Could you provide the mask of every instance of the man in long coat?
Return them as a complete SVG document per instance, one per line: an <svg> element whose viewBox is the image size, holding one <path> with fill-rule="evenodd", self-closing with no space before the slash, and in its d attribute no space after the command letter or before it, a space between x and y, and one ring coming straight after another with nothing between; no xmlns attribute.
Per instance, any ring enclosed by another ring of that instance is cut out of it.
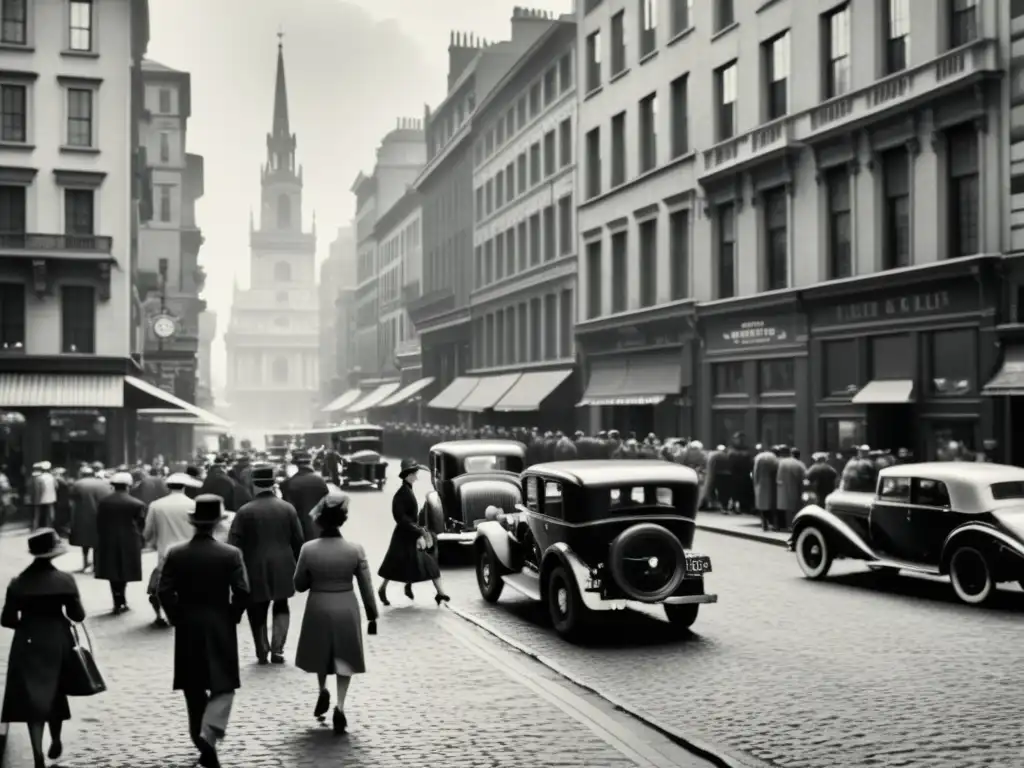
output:
<svg viewBox="0 0 1024 768"><path fill-rule="evenodd" d="M161 469L153 467L149 469L148 473L143 475L135 486L131 489L131 495L135 498L141 501L148 507L151 503L168 495L169 491L166 483L161 474Z"/></svg>
<svg viewBox="0 0 1024 768"><path fill-rule="evenodd" d="M115 616L122 613L129 608L126 601L126 587L128 583L142 581L142 550L146 505L129 494L133 479L129 472L116 472L110 480L113 491L99 502L97 509L97 542L94 571L95 578L109 581Z"/></svg>
<svg viewBox="0 0 1024 768"><path fill-rule="evenodd" d="M304 451L296 451L292 457L297 469L296 473L281 483L280 489L282 499L294 507L298 515L306 541L317 538L319 533L309 513L328 492L327 484L323 477L313 471L310 453Z"/></svg>
<svg viewBox="0 0 1024 768"><path fill-rule="evenodd" d="M235 692L240 686L236 625L241 621L249 594L249 585L242 554L237 548L214 540L212 531L224 516L222 498L211 495L199 495L191 519L196 532L191 540L171 548L164 564L157 593L170 622L175 628L174 689L183 691L188 713L190 735L200 754L199 764L205 768L219 768L220 764L216 749L218 741L224 737L230 717Z"/></svg>
<svg viewBox="0 0 1024 768"><path fill-rule="evenodd" d="M805 480L805 484L809 491L816 497L818 505L824 506L826 497L834 491L837 485L838 475L835 469L827 462L828 454L823 452L818 452L812 455L814 463L808 468Z"/></svg>
<svg viewBox="0 0 1024 768"><path fill-rule="evenodd" d="M754 493L754 507L761 518L763 531L776 528L778 458L773 448L766 448L757 454L754 458L752 474Z"/></svg>
<svg viewBox="0 0 1024 768"><path fill-rule="evenodd" d="M257 495L237 512L232 522L227 541L242 552L249 578L250 596L247 612L259 664L266 665L268 653L272 664L285 664L284 649L290 623L289 598L294 595L295 566L305 538L295 507L274 494L275 479L273 466L267 464L253 466L250 471ZM268 610L272 613L271 635L268 641Z"/></svg>
<svg viewBox="0 0 1024 768"><path fill-rule="evenodd" d="M98 505L102 499L113 492L109 482L95 476L94 470L89 465L83 465L79 472L79 479L73 483L70 490L71 518L70 545L82 548L82 573L87 572L90 566L90 553L96 548L98 539L97 526Z"/></svg>
<svg viewBox="0 0 1024 768"><path fill-rule="evenodd" d="M195 508L195 501L184 493L188 487L199 487L198 483L185 474L174 474L167 478L168 495L151 503L147 512L143 534L145 543L155 549L158 555L158 562L151 575L149 583L149 601L156 614L154 626L163 628L169 625L162 615L162 610L158 596L159 582L162 568L171 547L189 540L194 532L191 525L191 516Z"/></svg>
<svg viewBox="0 0 1024 768"><path fill-rule="evenodd" d="M779 529L790 529L794 515L801 509L806 469L805 465L799 460L799 450L784 447L780 449L781 457L777 472L778 516L776 524Z"/></svg>
<svg viewBox="0 0 1024 768"><path fill-rule="evenodd" d="M245 503L251 500L251 496L242 485L229 476L226 470L226 465L229 459L227 455L221 454L215 460L206 477L200 490L200 495L216 495L222 497L226 511L236 512Z"/></svg>

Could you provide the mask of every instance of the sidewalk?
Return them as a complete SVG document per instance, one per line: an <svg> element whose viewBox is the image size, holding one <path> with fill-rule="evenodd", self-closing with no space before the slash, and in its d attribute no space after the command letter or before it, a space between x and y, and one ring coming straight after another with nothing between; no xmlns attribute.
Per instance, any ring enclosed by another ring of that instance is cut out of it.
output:
<svg viewBox="0 0 1024 768"><path fill-rule="evenodd" d="M790 535L782 532L762 531L760 518L750 515L734 515L717 512L702 511L698 512L696 525L698 529L719 534L741 538L787 548Z"/></svg>

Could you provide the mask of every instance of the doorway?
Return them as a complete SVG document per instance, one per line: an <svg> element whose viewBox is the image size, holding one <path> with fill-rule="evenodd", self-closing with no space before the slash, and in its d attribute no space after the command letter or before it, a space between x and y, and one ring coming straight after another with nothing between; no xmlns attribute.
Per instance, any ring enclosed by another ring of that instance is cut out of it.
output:
<svg viewBox="0 0 1024 768"><path fill-rule="evenodd" d="M918 435L915 425L913 404L881 404L867 406L866 442L874 450L889 450L895 455L899 448L907 448L917 452Z"/></svg>

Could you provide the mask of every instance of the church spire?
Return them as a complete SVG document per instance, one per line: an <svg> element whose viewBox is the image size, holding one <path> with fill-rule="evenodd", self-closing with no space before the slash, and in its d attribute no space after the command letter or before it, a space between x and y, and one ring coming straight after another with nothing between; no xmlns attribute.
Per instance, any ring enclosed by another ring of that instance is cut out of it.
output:
<svg viewBox="0 0 1024 768"><path fill-rule="evenodd" d="M272 128L271 132L267 134L267 167L264 173L291 179L297 178L297 168L295 162L296 140L290 129L283 51L283 32L279 32Z"/></svg>
<svg viewBox="0 0 1024 768"><path fill-rule="evenodd" d="M290 137L288 109L285 72L283 54L283 39L284 33L278 31L278 51L275 88L272 134L275 138Z"/></svg>

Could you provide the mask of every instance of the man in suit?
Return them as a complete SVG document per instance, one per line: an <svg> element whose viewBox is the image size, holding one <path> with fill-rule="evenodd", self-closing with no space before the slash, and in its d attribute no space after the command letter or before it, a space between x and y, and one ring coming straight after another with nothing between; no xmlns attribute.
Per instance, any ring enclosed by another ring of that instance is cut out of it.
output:
<svg viewBox="0 0 1024 768"><path fill-rule="evenodd" d="M121 470L112 476L110 482L114 492L101 499L97 507L97 541L94 570L95 578L108 581L113 601L113 612L117 616L127 610L126 589L128 583L142 581L142 540L146 510L146 505L128 493L134 482L131 474Z"/></svg>
<svg viewBox="0 0 1024 768"><path fill-rule="evenodd" d="M777 473L777 495L778 517L776 521L777 528L781 530L787 530L791 527L793 518L801 508L804 484L806 473L806 467L800 459L800 453L798 449L781 446L780 451L780 457Z"/></svg>
<svg viewBox="0 0 1024 768"><path fill-rule="evenodd" d="M225 454L220 454L216 458L206 477L200 490L200 495L216 495L222 497L226 511L236 512L245 503L251 500L251 496L241 484L228 475L226 468L230 457Z"/></svg>
<svg viewBox="0 0 1024 768"><path fill-rule="evenodd" d="M168 495L169 491L159 468L155 467L151 467L146 474L141 477L131 491L131 495L135 498L141 501L148 507L151 503Z"/></svg>
<svg viewBox="0 0 1024 768"><path fill-rule="evenodd" d="M154 626L165 628L168 624L163 616L157 592L159 587L160 573L168 552L172 546L189 540L194 532L191 525L191 516L195 508L195 502L185 494L186 488L200 485L186 474L176 474L168 477L166 483L170 494L151 503L147 513L143 535L145 543L157 551L158 555L157 565L151 574L148 591L150 603L156 614Z"/></svg>
<svg viewBox="0 0 1024 768"><path fill-rule="evenodd" d="M195 530L191 540L173 547L168 551L159 583L158 596L170 622L175 628L174 674L173 689L183 691L187 707L190 735L200 753L199 764L205 768L220 768L216 745L224 736L229 721L235 693L240 683L236 625L240 622L249 594L248 577L241 552L235 547L216 541L211 533L224 516L223 499L213 495L199 495L190 519Z"/></svg>
<svg viewBox="0 0 1024 768"><path fill-rule="evenodd" d="M268 652L272 664L285 664L284 649L290 622L288 599L294 595L294 576L297 559L305 538L295 507L274 494L275 478L272 464L255 465L250 470L257 497L240 508L232 521L227 541L242 552L250 582L250 600L247 611L259 665L266 665ZM268 610L272 613L271 635L268 642Z"/></svg>
<svg viewBox="0 0 1024 768"><path fill-rule="evenodd" d="M752 469L752 477L754 493L754 508L761 518L762 530L776 530L777 516L777 474L779 462L775 449L769 447L758 453L754 458Z"/></svg>
<svg viewBox="0 0 1024 768"><path fill-rule="evenodd" d="M82 548L82 573L87 572L90 567L90 553L97 547L97 518L99 502L113 491L107 480L96 477L93 468L84 464L79 471L79 479L73 483L70 490L71 518L70 545Z"/></svg>
<svg viewBox="0 0 1024 768"><path fill-rule="evenodd" d="M309 513L328 492L328 487L323 477L313 471L311 456L307 451L297 450L292 457L297 469L295 473L282 482L280 487L282 499L292 505L297 512L306 541L316 538L319 534Z"/></svg>

